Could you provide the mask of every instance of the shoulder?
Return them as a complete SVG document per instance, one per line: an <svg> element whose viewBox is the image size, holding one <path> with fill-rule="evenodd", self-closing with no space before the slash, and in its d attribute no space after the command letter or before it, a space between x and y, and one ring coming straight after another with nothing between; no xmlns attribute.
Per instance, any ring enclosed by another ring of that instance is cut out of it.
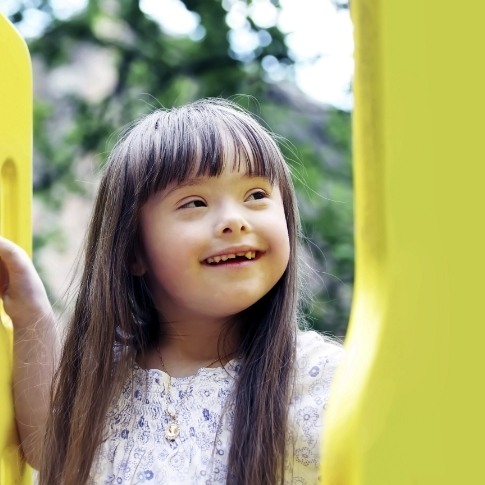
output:
<svg viewBox="0 0 485 485"><path fill-rule="evenodd" d="M335 340L328 338L317 332L312 330L300 330L297 335L296 352L297 368L303 368L312 365L324 364L325 365L338 365L343 355L343 346Z"/></svg>
<svg viewBox="0 0 485 485"><path fill-rule="evenodd" d="M339 364L342 359L344 351L343 346L337 342L326 337L315 331L299 331L297 336L296 355L296 392L304 394L311 390L317 393L323 402L326 403L328 396L330 386Z"/></svg>

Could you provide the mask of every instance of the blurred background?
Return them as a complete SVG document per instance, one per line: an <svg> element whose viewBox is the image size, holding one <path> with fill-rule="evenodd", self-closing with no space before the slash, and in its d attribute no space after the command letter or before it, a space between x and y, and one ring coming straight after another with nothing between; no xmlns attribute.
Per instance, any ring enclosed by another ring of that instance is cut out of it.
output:
<svg viewBox="0 0 485 485"><path fill-rule="evenodd" d="M263 119L268 127L285 139L282 148L294 172L305 233L308 268L312 268L310 282L313 299L307 309L311 326L340 337L345 334L351 302L353 279L353 218L350 121L352 106L352 29L347 0L1 0L0 9L15 25L27 41L32 57L34 76L34 259L57 309L62 312L65 293L88 225L99 172L121 128L134 119L160 106L170 107L208 96L220 96L233 99Z"/></svg>

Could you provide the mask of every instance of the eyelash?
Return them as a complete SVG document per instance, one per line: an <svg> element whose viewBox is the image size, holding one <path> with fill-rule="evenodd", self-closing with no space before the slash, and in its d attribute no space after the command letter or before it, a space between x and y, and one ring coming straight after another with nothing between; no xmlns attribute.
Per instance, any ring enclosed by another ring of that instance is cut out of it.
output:
<svg viewBox="0 0 485 485"><path fill-rule="evenodd" d="M256 190L249 195L248 200L250 197L254 197L253 201L254 200L260 200L268 197L268 193L261 189L257 189L259 190ZM256 198L255 195L261 195L261 197Z"/></svg>
<svg viewBox="0 0 485 485"><path fill-rule="evenodd" d="M200 199L194 199L184 204L179 207L181 209L189 209L201 207L205 207L207 206L206 202ZM255 200L255 201L264 199L269 196L267 192L261 189L257 189L248 196L246 200Z"/></svg>
<svg viewBox="0 0 485 485"><path fill-rule="evenodd" d="M191 208L205 207L206 205L206 203L202 200L198 199L194 199L184 204L179 207L180 209ZM197 205L191 206L191 204L197 204L199 203L204 205Z"/></svg>

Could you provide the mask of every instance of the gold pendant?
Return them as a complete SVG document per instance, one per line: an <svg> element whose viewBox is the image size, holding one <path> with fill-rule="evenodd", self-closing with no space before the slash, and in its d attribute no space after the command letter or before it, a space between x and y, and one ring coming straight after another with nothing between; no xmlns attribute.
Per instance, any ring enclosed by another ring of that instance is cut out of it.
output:
<svg viewBox="0 0 485 485"><path fill-rule="evenodd" d="M175 422L173 422L169 424L165 430L165 435L166 439L172 441L176 439L179 435L180 430L178 424Z"/></svg>

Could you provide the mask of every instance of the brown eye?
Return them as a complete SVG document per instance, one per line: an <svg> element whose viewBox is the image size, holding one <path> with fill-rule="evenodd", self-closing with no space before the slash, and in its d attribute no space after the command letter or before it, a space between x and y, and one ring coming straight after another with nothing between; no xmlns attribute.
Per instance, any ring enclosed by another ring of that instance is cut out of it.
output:
<svg viewBox="0 0 485 485"><path fill-rule="evenodd" d="M260 200L268 197L268 195L265 191L261 190L257 190L252 193L249 196L247 200Z"/></svg>
<svg viewBox="0 0 485 485"><path fill-rule="evenodd" d="M182 209L189 208L193 208L204 207L207 205L206 204L203 200L197 199L188 202L179 207Z"/></svg>

